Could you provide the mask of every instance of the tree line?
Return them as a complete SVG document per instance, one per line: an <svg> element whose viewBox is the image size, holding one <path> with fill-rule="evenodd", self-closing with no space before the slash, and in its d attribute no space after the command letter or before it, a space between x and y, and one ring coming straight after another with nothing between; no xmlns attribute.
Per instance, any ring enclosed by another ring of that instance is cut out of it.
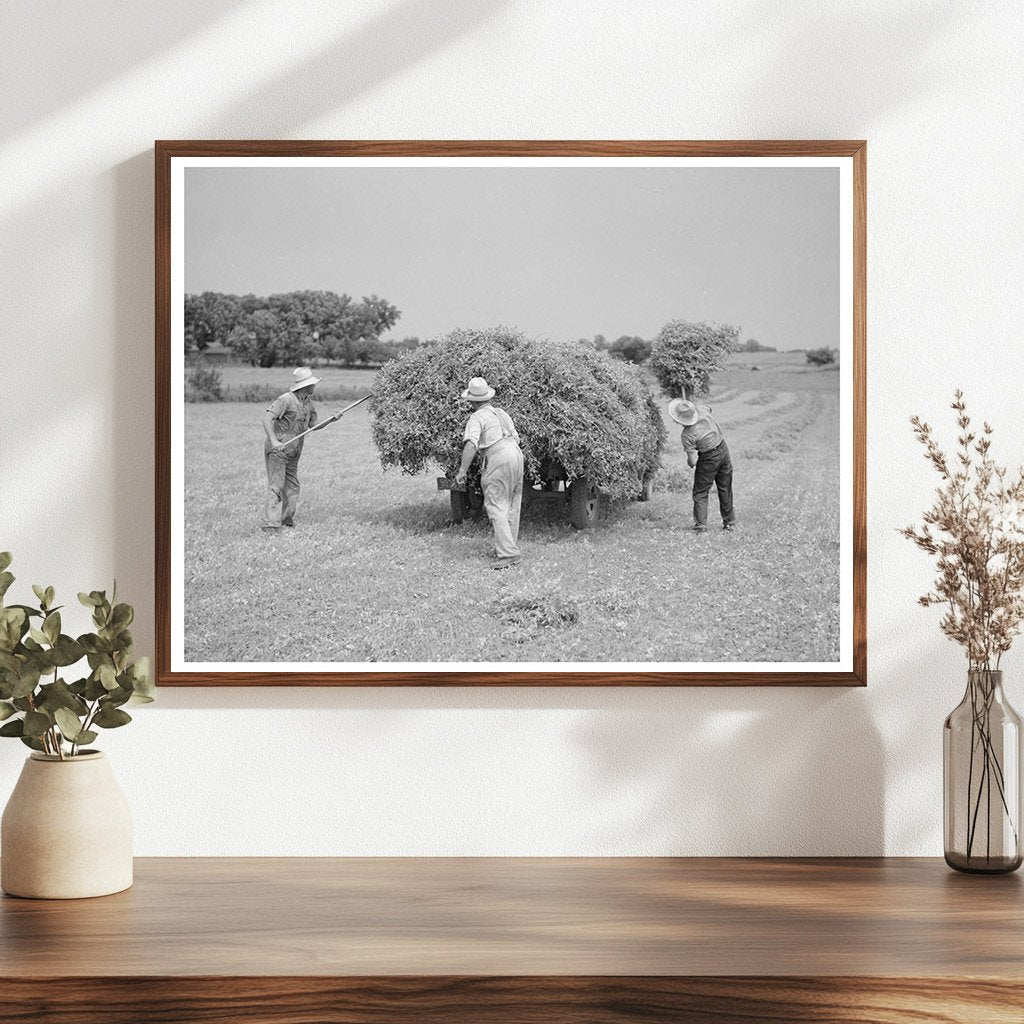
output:
<svg viewBox="0 0 1024 1024"><path fill-rule="evenodd" d="M638 365L646 364L651 357L654 340L650 341L638 336L623 335L611 343L601 334L597 334L592 339L580 338L579 343L587 345L599 351L606 352L613 358ZM762 344L754 338L750 338L741 344L736 336L731 343L735 352L777 352L776 348Z"/></svg>
<svg viewBox="0 0 1024 1024"><path fill-rule="evenodd" d="M356 302L351 296L327 291L298 291L261 297L250 294L241 296L208 291L184 296L184 341L186 355L204 353L211 345L220 344L231 350L239 360L260 367L330 362L352 365L378 365L420 344L417 338L383 341L379 336L392 328L402 315L397 307L375 294Z"/></svg>

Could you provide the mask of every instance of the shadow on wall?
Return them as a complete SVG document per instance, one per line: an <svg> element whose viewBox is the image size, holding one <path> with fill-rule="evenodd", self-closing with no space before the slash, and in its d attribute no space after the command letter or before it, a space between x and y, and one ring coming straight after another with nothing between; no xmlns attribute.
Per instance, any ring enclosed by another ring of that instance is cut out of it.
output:
<svg viewBox="0 0 1024 1024"><path fill-rule="evenodd" d="M734 31L748 47L767 55L763 63L735 62L744 85L735 102L742 103L745 95L763 120L760 137L821 138L830 134L821 127L825 117L832 123L832 138L864 137L869 121L882 119L893 109L908 105L927 92L949 88L949 65L935 57L936 46L966 20L979 21L987 12L947 0L926 5L889 5L882 10L868 12L854 5L834 5L820 16L808 17L805 7L748 4L745 15L736 21ZM763 102L766 92L786 96L786 102L769 107Z"/></svg>
<svg viewBox="0 0 1024 1024"><path fill-rule="evenodd" d="M680 856L834 856L878 855L884 847L885 784L882 740L868 710L865 690L776 688L724 688L670 691L651 704L642 690L605 714L588 716L573 737L593 770L594 799L605 804L600 833L591 835L588 844L611 855L638 848Z"/></svg>
<svg viewBox="0 0 1024 1024"><path fill-rule="evenodd" d="M372 19L324 48L320 53L278 75L272 77L238 103L218 113L209 123L211 137L232 138L239 124L246 125L252 122L254 110L259 112L260 138L289 137L311 119L340 109L360 95L385 84L390 79L452 44L509 5L509 0L462 0L457 5L438 0L405 0L379 12Z"/></svg>
<svg viewBox="0 0 1024 1024"><path fill-rule="evenodd" d="M329 42L313 57L271 79L240 103L206 119L204 130L209 137L229 138L259 115L260 134L267 139L293 132L298 125L328 109L336 109L445 47L506 6L509 0L471 0L453 7L438 0L407 0L383 11L343 38ZM151 492L155 465L152 439L153 323L153 156L149 150L119 164L111 173L116 206L116 373L113 384L114 439L118 450L114 481L116 494L127 497ZM148 592L133 584L131 599L138 609L153 608L153 515L142 525L137 514L118 515L113 526L117 579L148 582ZM152 617L141 617L137 627L137 649L153 649ZM154 131L167 135L155 124Z"/></svg>
<svg viewBox="0 0 1024 1024"><path fill-rule="evenodd" d="M61 3L57 4L13 3L0 5L0 39L18 40L18 45L4 47L5 78L9 82L33 82L33 88L19 93L9 89L0 108L0 138L7 137L39 120L71 106L85 94L104 85L203 30L227 12L239 6L241 0L206 0L201 4L173 4L148 5L143 16L133 0L92 0L88 3ZM47 54L46 74L40 74L39 54ZM117 46L110 46L110 38L116 38Z"/></svg>

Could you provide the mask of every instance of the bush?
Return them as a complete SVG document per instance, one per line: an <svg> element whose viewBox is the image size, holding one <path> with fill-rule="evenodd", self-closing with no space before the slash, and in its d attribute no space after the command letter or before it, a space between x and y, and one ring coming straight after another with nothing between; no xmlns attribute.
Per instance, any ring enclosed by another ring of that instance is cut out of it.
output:
<svg viewBox="0 0 1024 1024"><path fill-rule="evenodd" d="M681 320L674 320L665 324L653 342L649 365L663 391L670 397L682 396L688 398L706 395L710 388L712 375L724 367L729 356L737 348L739 330L733 326L708 323L693 323Z"/></svg>
<svg viewBox="0 0 1024 1024"><path fill-rule="evenodd" d="M223 397L223 386L221 374L218 370L202 363L196 363L187 374L185 386L185 401L190 402L200 402L221 401Z"/></svg>
<svg viewBox="0 0 1024 1024"><path fill-rule="evenodd" d="M649 358L651 351L651 344L638 336L622 336L608 347L607 352L614 358L639 365L643 363Z"/></svg>
<svg viewBox="0 0 1024 1024"><path fill-rule="evenodd" d="M830 348L824 347L816 349L808 350L806 353L807 362L813 365L822 366L833 364L836 362L836 351Z"/></svg>
<svg viewBox="0 0 1024 1024"><path fill-rule="evenodd" d="M497 328L489 330L457 330L387 364L377 374L373 388L373 435L384 467L395 466L412 475L432 464L449 473L458 467L468 407L458 399L471 376L484 376L497 389L496 403L510 412L520 433L528 480L541 480L543 464L557 463L571 480L585 476L613 495L632 496L658 467L666 433L652 393L636 369L583 346L531 340L518 331Z"/></svg>

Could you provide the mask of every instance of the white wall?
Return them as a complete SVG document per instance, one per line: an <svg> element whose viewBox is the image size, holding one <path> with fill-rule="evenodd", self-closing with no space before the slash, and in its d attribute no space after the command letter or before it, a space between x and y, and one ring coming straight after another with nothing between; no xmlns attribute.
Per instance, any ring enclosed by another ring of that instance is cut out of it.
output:
<svg viewBox="0 0 1024 1024"><path fill-rule="evenodd" d="M1024 457L1020 367L1024 250L1021 192L1024 16L1015 2L730 2L697 4L494 0L294 3L281 0L45 3L9 0L0 6L0 374L4 386L0 443L0 547L14 550L19 583L52 582L68 595L116 577L140 611L139 646L153 646L152 147L153 138L865 138L869 140L869 689L774 690L170 689L106 744L135 810L139 854L940 854L941 721L961 694L963 662L913 598L930 577L925 560L894 532L927 503L933 482L907 428L912 411L946 424L945 404L957 384L996 426L999 453L1014 465ZM24 748L12 741L0 747L0 801L14 783ZM1024 666L1019 652L1009 659L1010 696L1024 710Z"/></svg>

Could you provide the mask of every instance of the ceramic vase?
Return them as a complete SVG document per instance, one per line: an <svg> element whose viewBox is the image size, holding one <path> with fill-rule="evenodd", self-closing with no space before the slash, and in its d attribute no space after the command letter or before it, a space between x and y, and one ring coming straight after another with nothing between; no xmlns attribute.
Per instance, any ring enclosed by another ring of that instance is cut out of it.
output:
<svg viewBox="0 0 1024 1024"><path fill-rule="evenodd" d="M0 827L0 887L10 895L43 899L70 899L108 895L130 888L133 878L132 824L130 809L103 752L89 751L62 760L52 755L33 753L26 761L3 815Z"/></svg>

